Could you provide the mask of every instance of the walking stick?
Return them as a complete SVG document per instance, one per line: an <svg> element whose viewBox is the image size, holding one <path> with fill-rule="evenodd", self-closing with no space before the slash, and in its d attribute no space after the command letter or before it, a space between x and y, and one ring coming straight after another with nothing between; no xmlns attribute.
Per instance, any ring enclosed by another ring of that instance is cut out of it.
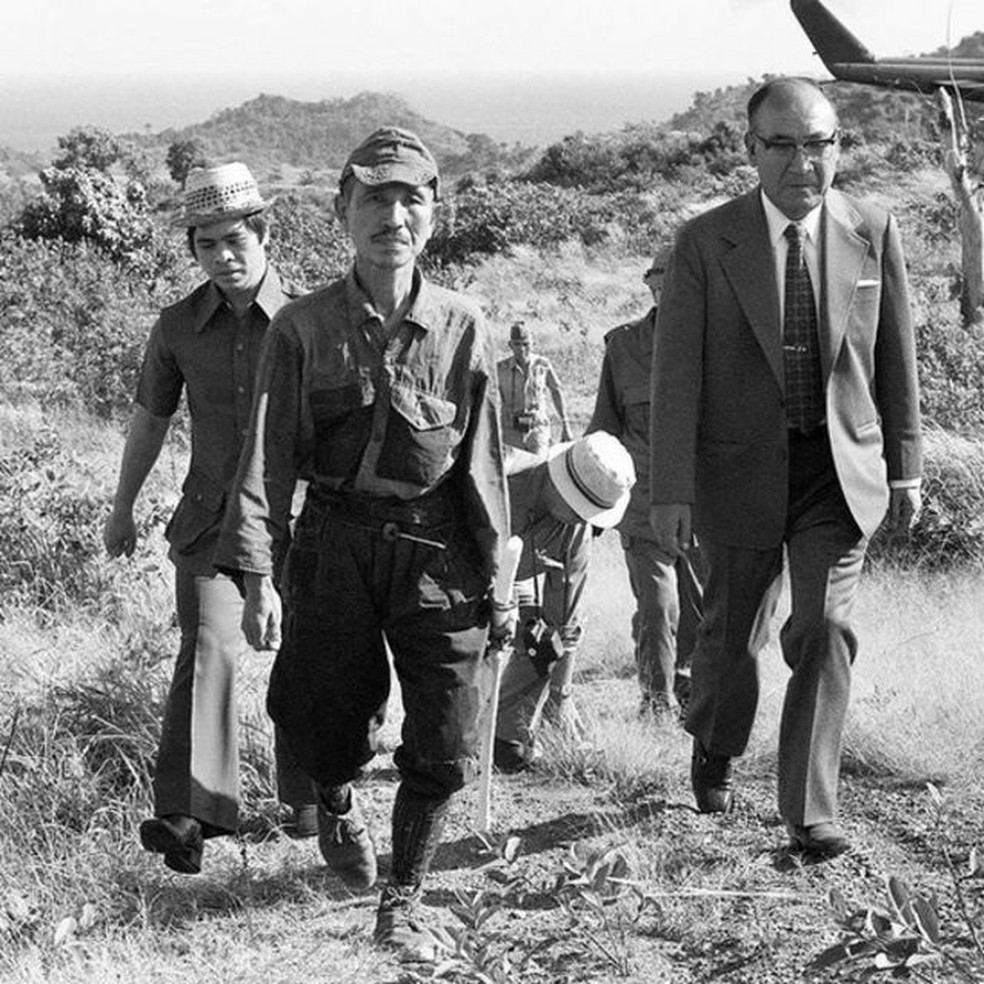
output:
<svg viewBox="0 0 984 984"><path fill-rule="evenodd" d="M501 641L492 641L489 645L489 656L493 665L493 683L486 712L480 760L480 781L478 795L476 821L478 831L487 835L491 830L491 790L494 743L502 670L513 649L513 639ZM510 604L513 598L513 583L523 549L523 540L515 535L510 537L504 549L499 569L493 589L493 603Z"/></svg>

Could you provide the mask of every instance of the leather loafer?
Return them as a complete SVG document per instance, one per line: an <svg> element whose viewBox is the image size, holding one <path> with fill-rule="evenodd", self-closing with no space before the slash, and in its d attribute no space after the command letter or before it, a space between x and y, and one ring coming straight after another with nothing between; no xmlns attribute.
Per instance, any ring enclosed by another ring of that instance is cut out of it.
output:
<svg viewBox="0 0 984 984"><path fill-rule="evenodd" d="M691 767L691 780L698 811L702 813L727 813L732 811L734 807L733 781L734 777L732 758L708 752L696 738L694 740Z"/></svg>
<svg viewBox="0 0 984 984"><path fill-rule="evenodd" d="M201 824L194 818L181 815L171 815L166 817L157 817L143 821L139 829L141 843L145 850L163 855L164 864L172 870L184 874L200 874L204 838Z"/></svg>
<svg viewBox="0 0 984 984"><path fill-rule="evenodd" d="M790 850L796 852L820 858L832 858L850 851L852 845L841 829L835 823L822 823L806 826L787 823L790 839Z"/></svg>

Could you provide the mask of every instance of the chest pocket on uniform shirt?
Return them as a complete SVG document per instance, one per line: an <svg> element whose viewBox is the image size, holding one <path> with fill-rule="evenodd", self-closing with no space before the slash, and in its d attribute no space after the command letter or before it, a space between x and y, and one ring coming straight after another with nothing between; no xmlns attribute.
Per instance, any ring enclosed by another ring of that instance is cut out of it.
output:
<svg viewBox="0 0 984 984"><path fill-rule="evenodd" d="M370 380L364 379L341 386L318 388L317 380L313 383L309 399L316 437L315 446L316 471L324 475L343 477L355 474L371 431L372 406L375 393Z"/></svg>
<svg viewBox="0 0 984 984"><path fill-rule="evenodd" d="M378 460L378 470L381 477L428 486L432 485L450 466L453 452L459 442L460 434L454 425L458 410L455 403L422 390L405 381L394 380L391 389L391 410L386 440Z"/></svg>
<svg viewBox="0 0 984 984"><path fill-rule="evenodd" d="M624 395L625 431L631 434L648 434L650 417L650 389L648 384L627 386Z"/></svg>

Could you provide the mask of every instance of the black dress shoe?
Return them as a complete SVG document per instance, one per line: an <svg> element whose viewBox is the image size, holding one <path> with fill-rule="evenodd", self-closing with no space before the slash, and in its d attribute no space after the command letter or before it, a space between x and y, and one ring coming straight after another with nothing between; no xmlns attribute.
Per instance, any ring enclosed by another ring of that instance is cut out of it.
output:
<svg viewBox="0 0 984 984"><path fill-rule="evenodd" d="M734 807L733 778L733 766L731 757L709 753L695 737L694 741L691 766L691 780L698 811L702 813L729 813Z"/></svg>
<svg viewBox="0 0 984 984"><path fill-rule="evenodd" d="M181 874L200 874L204 838L201 824L194 818L181 815L171 815L166 817L157 817L143 821L139 829L141 844L148 851L163 854L164 865Z"/></svg>
<svg viewBox="0 0 984 984"><path fill-rule="evenodd" d="M806 826L787 823L790 839L790 850L817 858L831 858L846 853L852 849L852 845L841 829L835 823L822 823Z"/></svg>

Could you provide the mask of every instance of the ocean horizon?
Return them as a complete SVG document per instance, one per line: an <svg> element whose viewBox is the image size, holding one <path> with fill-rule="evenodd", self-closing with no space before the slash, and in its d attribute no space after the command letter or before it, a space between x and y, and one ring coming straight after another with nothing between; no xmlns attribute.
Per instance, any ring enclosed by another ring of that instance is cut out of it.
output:
<svg viewBox="0 0 984 984"><path fill-rule="evenodd" d="M635 73L618 76L537 76L373 78L348 76L273 77L269 76L136 78L131 76L45 79L0 78L0 145L27 152L51 153L59 137L77 126L95 125L115 133L154 132L201 123L223 109L236 107L264 93L306 101L351 97L362 91L390 92L402 97L416 112L433 121L469 133L483 133L502 143L541 146L578 131L588 133L618 130L625 124L666 120L690 106L694 93L746 81L704 73L687 76L662 76Z"/></svg>

